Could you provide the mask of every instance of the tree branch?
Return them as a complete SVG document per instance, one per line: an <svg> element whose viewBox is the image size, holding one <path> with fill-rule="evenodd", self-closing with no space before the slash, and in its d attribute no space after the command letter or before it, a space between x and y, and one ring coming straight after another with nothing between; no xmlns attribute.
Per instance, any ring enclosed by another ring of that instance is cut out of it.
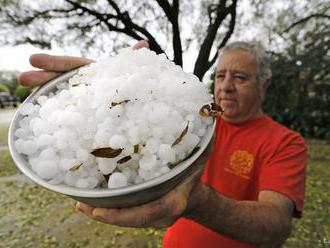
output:
<svg viewBox="0 0 330 248"><path fill-rule="evenodd" d="M112 0L108 0L109 5L114 9L118 16L119 14L120 16L121 12L118 5L113 1Z"/></svg>
<svg viewBox="0 0 330 248"><path fill-rule="evenodd" d="M16 25L19 26L28 25L32 23L35 20L39 18L55 18L56 16L51 14L52 12L59 13L63 13L67 14L67 15L63 17L68 17L70 12L74 11L75 9L71 8L73 9L51 9L37 12L36 10L31 16L27 16L23 17L22 18L21 20L16 18L18 16L11 15L10 13L6 12L6 16Z"/></svg>
<svg viewBox="0 0 330 248"><path fill-rule="evenodd" d="M108 0L108 2L116 11L117 15L109 14L101 14L82 5L78 3L71 0L64 0L71 4L77 8L81 9L81 10L90 14L97 18L101 21L107 26L110 31L113 31L123 33L137 40L147 39L150 45L150 49L154 50L157 53L164 53L164 52L155 39L146 29L134 23L131 19L127 11L123 12L120 11L118 6L113 0ZM118 25L113 25L109 22L107 17L109 17L120 21L124 24L124 28L119 28ZM136 32L137 31L146 37L143 37Z"/></svg>
<svg viewBox="0 0 330 248"><path fill-rule="evenodd" d="M172 12L172 7L168 1L166 0L156 0L156 1L158 4L163 10L166 16L172 24L172 17L173 19Z"/></svg>
<svg viewBox="0 0 330 248"><path fill-rule="evenodd" d="M231 18L229 26L229 29L226 34L221 43L217 46L217 50L214 55L212 59L211 60L208 64L208 68L210 68L215 62L218 57L219 51L222 47L224 47L229 39L233 33L235 27L236 21L236 6L234 7L231 6L230 8L232 8L231 11Z"/></svg>
<svg viewBox="0 0 330 248"><path fill-rule="evenodd" d="M81 9L82 11L86 12L91 15L95 17L104 22L105 22L109 19L106 18L104 18L110 14L105 14L97 12L86 7L81 5L81 4L78 3L71 0L64 0L67 2L71 4L71 5L77 9ZM114 16L113 16L114 18L116 17Z"/></svg>
<svg viewBox="0 0 330 248"><path fill-rule="evenodd" d="M209 58L210 54L218 29L222 22L226 19L227 15L231 15L232 17L236 17L236 12L237 0L232 0L232 4L228 7L226 7L226 0L219 0L218 6L215 10L216 12L216 16L213 22L211 18L208 28L206 36L203 41L197 59L195 63L194 74L201 80L203 76L212 64L211 65L212 60L214 63L215 59L213 58L209 63ZM235 22L235 18L231 20L231 28L228 32L222 43L224 44L229 38L232 33L231 29L235 28L232 22Z"/></svg>
<svg viewBox="0 0 330 248"><path fill-rule="evenodd" d="M27 44L27 43L32 45L37 46L41 48L44 48L51 49L51 43L49 41L41 40L36 40L29 37L23 37L22 40L19 40L15 42L15 45Z"/></svg>
<svg viewBox="0 0 330 248"><path fill-rule="evenodd" d="M178 18L179 12L179 0L173 0L173 3L171 7L170 3L166 0L155 0L158 4L163 10L165 14L172 26L172 32L173 36L172 37L172 41L174 56L174 61L176 65L182 66L183 65L182 56L182 48Z"/></svg>
<svg viewBox="0 0 330 248"><path fill-rule="evenodd" d="M285 33L289 31L293 28L298 25L306 22L310 20L310 19L317 18L330 19L330 15L322 14L318 14L318 13L316 14L312 14L297 21L292 24L281 33Z"/></svg>

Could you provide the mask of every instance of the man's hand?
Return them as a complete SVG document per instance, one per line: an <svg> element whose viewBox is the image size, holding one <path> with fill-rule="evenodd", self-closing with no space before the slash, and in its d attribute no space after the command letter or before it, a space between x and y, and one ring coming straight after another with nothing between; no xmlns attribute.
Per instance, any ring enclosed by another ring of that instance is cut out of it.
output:
<svg viewBox="0 0 330 248"><path fill-rule="evenodd" d="M41 85L65 72L82 66L93 62L92 60L84 58L67 56L54 56L46 54L34 54L30 56L30 64L35 67L42 70L36 71L29 71L21 73L18 78L19 83L26 86L36 86ZM133 49L139 49L143 47L149 48L148 42L144 40L140 40L137 44L133 46Z"/></svg>
<svg viewBox="0 0 330 248"><path fill-rule="evenodd" d="M151 227L160 228L170 226L180 217L187 207L187 202L191 190L196 181L196 175L200 173L195 172L188 179L171 191L162 197L154 201L137 207L117 209L113 208L94 208L83 203L78 202L75 209L79 210L89 217L95 220L110 224L127 227Z"/></svg>
<svg viewBox="0 0 330 248"><path fill-rule="evenodd" d="M41 85L65 72L84 65L91 63L93 61L88 59L84 58L65 56L54 56L46 54L34 54L30 56L30 65L43 70L35 71L29 71L21 73L18 78L19 83L23 85L30 86L36 86Z"/></svg>
<svg viewBox="0 0 330 248"><path fill-rule="evenodd" d="M203 168L209 156L213 142L211 141L208 147L198 159L194 162L193 171L190 176L168 193L157 200L151 202L137 207L117 209L105 208L95 208L80 202L76 204L76 209L79 210L92 219L111 224L128 227L153 227L160 228L170 226L189 209L192 208L191 202L198 202L198 199L190 199L193 197L191 193L195 185L201 182L199 179Z"/></svg>

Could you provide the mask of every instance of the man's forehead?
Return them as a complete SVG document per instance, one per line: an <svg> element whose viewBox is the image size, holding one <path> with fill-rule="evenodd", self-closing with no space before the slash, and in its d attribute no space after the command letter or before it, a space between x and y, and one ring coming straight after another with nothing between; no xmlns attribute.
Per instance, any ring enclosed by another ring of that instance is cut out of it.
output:
<svg viewBox="0 0 330 248"><path fill-rule="evenodd" d="M249 52L248 51L238 50L231 50L233 51L228 51L222 54L219 58L218 64L217 66L217 70L244 70L242 71L257 69L257 65L255 57Z"/></svg>

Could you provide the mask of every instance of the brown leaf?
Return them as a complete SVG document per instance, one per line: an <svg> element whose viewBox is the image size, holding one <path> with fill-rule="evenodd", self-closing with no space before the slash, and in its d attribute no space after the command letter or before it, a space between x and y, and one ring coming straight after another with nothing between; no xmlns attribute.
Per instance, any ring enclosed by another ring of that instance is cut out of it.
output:
<svg viewBox="0 0 330 248"><path fill-rule="evenodd" d="M214 111L220 112L222 113L225 111L220 107L222 106L220 106L215 103L211 103L211 110Z"/></svg>
<svg viewBox="0 0 330 248"><path fill-rule="evenodd" d="M110 147L105 147L101 148L97 148L92 150L91 154L95 156L96 157L110 158L114 158L121 154L121 153L123 149L124 148L114 149Z"/></svg>
<svg viewBox="0 0 330 248"><path fill-rule="evenodd" d="M80 165L76 165L70 168L69 171L73 172L74 171L78 170L82 165L83 163L78 164Z"/></svg>
<svg viewBox="0 0 330 248"><path fill-rule="evenodd" d="M135 145L134 146L134 153L139 154L140 152L140 146L141 145L137 144Z"/></svg>
<svg viewBox="0 0 330 248"><path fill-rule="evenodd" d="M173 142L171 146L172 146L172 147L181 142L181 141L186 134L187 134L189 125L189 120L185 128L181 133L179 137Z"/></svg>
<svg viewBox="0 0 330 248"><path fill-rule="evenodd" d="M210 114L211 108L209 104L206 104L204 105L200 108L199 113L201 116L206 117L210 116Z"/></svg>
<svg viewBox="0 0 330 248"><path fill-rule="evenodd" d="M129 154L128 156L126 156L117 161L118 164L122 164L128 161L132 158Z"/></svg>
<svg viewBox="0 0 330 248"><path fill-rule="evenodd" d="M109 178L112 173L108 173L110 174L103 175L105 181L108 183L109 179Z"/></svg>
<svg viewBox="0 0 330 248"><path fill-rule="evenodd" d="M219 115L217 114L223 114L224 112L222 108L218 105L214 104L216 103L212 103L210 104L206 104L201 107L199 111L199 114L204 117L215 117Z"/></svg>
<svg viewBox="0 0 330 248"><path fill-rule="evenodd" d="M116 102L111 102L111 106L110 109L115 106L123 104L128 102L131 100L122 100L124 101Z"/></svg>
<svg viewBox="0 0 330 248"><path fill-rule="evenodd" d="M71 87L76 87L80 85L90 86L90 84L86 83L79 83L75 84L72 84Z"/></svg>

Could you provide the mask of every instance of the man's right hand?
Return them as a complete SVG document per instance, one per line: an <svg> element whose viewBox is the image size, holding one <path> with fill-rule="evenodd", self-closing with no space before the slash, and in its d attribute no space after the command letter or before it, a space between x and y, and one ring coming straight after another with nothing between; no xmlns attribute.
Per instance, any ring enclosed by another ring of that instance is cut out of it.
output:
<svg viewBox="0 0 330 248"><path fill-rule="evenodd" d="M30 56L30 64L35 67L42 70L36 71L29 71L21 73L18 78L19 83L26 86L32 86L30 87L41 85L63 73L90 63L94 61L85 58L66 56L56 56L45 54L34 54ZM149 48L148 41L142 40L133 45L133 49L139 49L143 47Z"/></svg>
<svg viewBox="0 0 330 248"><path fill-rule="evenodd" d="M41 85L54 78L58 76L62 73L84 65L91 63L93 61L88 59L84 58L65 56L54 56L46 54L34 54L30 56L30 64L35 67L42 70L36 71L29 71L21 73L18 78L19 83L26 86L36 86Z"/></svg>

